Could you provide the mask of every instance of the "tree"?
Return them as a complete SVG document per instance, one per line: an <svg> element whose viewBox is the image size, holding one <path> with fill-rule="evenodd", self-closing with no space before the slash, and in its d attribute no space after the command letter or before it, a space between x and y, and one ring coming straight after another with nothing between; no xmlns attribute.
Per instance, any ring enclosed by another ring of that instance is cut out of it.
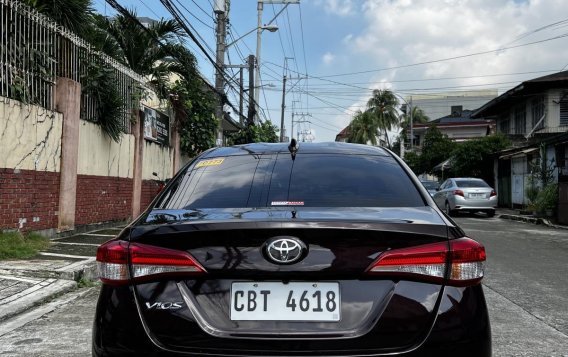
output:
<svg viewBox="0 0 568 357"><path fill-rule="evenodd" d="M273 124L269 119L259 125L251 124L253 125L248 125L244 128L233 134L229 137L230 143L236 145L261 142L274 143L278 142L279 138L278 134L279 130L277 126Z"/></svg>
<svg viewBox="0 0 568 357"><path fill-rule="evenodd" d="M357 111L349 125L348 129L348 133L347 142L353 143L366 144L369 142L374 146L378 145L377 144L377 137L379 130L378 122L374 116L370 112L366 111L365 112Z"/></svg>
<svg viewBox="0 0 568 357"><path fill-rule="evenodd" d="M84 31L91 28L93 9L91 0L22 0L25 4L36 9L39 12L51 18L59 24L63 26L78 35L83 35Z"/></svg>
<svg viewBox="0 0 568 357"><path fill-rule="evenodd" d="M401 114L399 118L401 130L399 137L399 141L404 142L408 139L408 132L410 129L410 113L404 113ZM416 106L412 107L412 124L422 124L427 123L430 119L423 110Z"/></svg>
<svg viewBox="0 0 568 357"><path fill-rule="evenodd" d="M447 135L441 133L439 129L435 126L432 126L426 131L421 154L405 153L404 159L416 174L428 173L432 173L434 167L451 157L452 153L457 144L447 137Z"/></svg>
<svg viewBox="0 0 568 357"><path fill-rule="evenodd" d="M454 149L451 156L452 160L451 171L452 175L462 177L479 177L490 183L494 181L493 169L493 161L491 157L493 154L506 148L510 145L510 141L502 134L497 134L476 139L462 143Z"/></svg>
<svg viewBox="0 0 568 357"><path fill-rule="evenodd" d="M206 150L215 146L215 142L218 124L218 120L214 117L215 101L212 93L196 83L189 82L185 79L176 81L170 90L171 92L170 101L173 109L175 120L175 129L180 133L180 147L182 151L190 157L194 157Z"/></svg>
<svg viewBox="0 0 568 357"><path fill-rule="evenodd" d="M376 121L376 124L380 130L384 133L389 148L391 147L388 135L388 131L393 130L391 129L399 124L399 120L396 108L398 107L398 100L394 94L394 93L389 90L384 90L374 89L372 95L372 96L367 103L367 111L371 113Z"/></svg>
<svg viewBox="0 0 568 357"><path fill-rule="evenodd" d="M168 99L169 77L171 73L177 73L187 78L196 74L196 61L192 53L184 47L181 41L185 35L180 25L174 20L166 20L162 19L151 24L145 29L132 19L137 17L135 10L128 10L129 16L120 14L102 24L113 39L120 50L117 59L139 74L148 78L148 83L160 99Z"/></svg>

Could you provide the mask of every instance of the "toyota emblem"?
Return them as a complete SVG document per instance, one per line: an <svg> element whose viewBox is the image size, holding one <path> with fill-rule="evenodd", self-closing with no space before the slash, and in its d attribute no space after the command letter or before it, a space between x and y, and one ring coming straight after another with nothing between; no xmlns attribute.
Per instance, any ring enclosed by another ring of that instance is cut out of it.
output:
<svg viewBox="0 0 568 357"><path fill-rule="evenodd" d="M307 251L306 245L300 240L294 237L284 236L286 237L275 237L266 242L264 250L268 259L274 263L283 264L291 264L300 260L306 255Z"/></svg>

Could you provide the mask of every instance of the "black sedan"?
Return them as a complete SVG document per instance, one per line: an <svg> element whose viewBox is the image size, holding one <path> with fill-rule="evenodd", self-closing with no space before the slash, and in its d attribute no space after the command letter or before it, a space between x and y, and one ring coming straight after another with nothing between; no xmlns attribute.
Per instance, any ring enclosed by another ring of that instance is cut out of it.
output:
<svg viewBox="0 0 568 357"><path fill-rule="evenodd" d="M293 144L254 144L209 150L183 168L142 215L116 238L102 245L97 254L102 288L97 306L93 334L93 356L100 356L432 356L491 356L490 323L481 283L485 258L484 246L465 236L463 231L438 209L420 182L397 156L382 148L342 143Z"/></svg>

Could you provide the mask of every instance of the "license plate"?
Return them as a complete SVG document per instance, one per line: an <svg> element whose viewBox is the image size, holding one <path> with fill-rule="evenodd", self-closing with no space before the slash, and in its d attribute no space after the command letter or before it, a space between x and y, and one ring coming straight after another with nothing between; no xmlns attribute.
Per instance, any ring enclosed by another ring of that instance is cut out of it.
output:
<svg viewBox="0 0 568 357"><path fill-rule="evenodd" d="M234 282L231 288L231 320L293 321L340 321L340 296L339 283L335 282L316 283L312 282L290 282L286 284L279 282Z"/></svg>
<svg viewBox="0 0 568 357"><path fill-rule="evenodd" d="M469 196L471 198L485 198L486 196L486 194L484 193L470 193Z"/></svg>

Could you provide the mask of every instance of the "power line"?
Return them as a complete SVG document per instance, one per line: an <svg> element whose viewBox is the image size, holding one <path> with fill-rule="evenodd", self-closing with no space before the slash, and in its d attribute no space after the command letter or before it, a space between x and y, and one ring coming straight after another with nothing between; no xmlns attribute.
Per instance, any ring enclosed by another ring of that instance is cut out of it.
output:
<svg viewBox="0 0 568 357"><path fill-rule="evenodd" d="M557 36L545 39L522 44L519 45L503 47L496 49L478 52L457 56L433 60L426 61L403 65L388 67L377 69L345 73L332 75L318 76L312 75L311 78L327 81L326 78L364 74L389 70L413 67L423 65L454 60L459 59L505 51L506 50L529 46L568 37L568 34L563 34ZM267 62L275 66L280 67L278 64ZM334 83L346 85L344 83L336 82Z"/></svg>

